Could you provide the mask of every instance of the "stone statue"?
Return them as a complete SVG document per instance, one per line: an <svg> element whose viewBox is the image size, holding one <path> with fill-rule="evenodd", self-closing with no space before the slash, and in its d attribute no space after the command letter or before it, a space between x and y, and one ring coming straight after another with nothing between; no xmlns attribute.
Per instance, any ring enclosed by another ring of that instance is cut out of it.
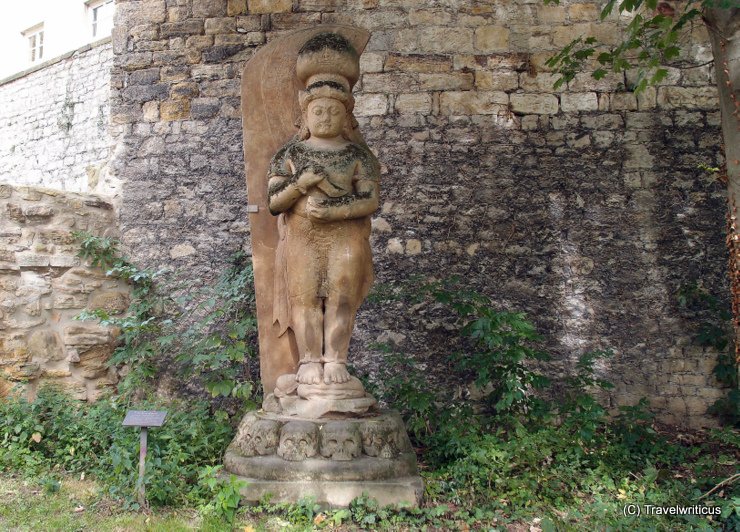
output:
<svg viewBox="0 0 740 532"><path fill-rule="evenodd" d="M365 393L360 382L349 374L346 368L349 345L357 310L366 296L373 281L372 261L369 241L370 215L378 209L379 164L359 135L352 111L354 102L351 90L359 75L359 58L350 43L338 33L320 33L306 42L299 52L296 67L297 78L307 87L298 94L301 113L301 127L298 135L282 147L272 158L268 174L268 202L270 213L278 216L279 240L275 257L273 319L279 326L280 336L291 328L298 348L299 364L295 378L297 395L304 399L329 398L333 400L363 397ZM278 380L277 397L293 394L291 378Z"/></svg>
<svg viewBox="0 0 740 532"><path fill-rule="evenodd" d="M224 458L224 473L236 475L247 483L241 491L245 501L257 501L269 494L275 502L294 502L309 495L322 505L345 507L365 493L382 503L419 505L423 488L414 453L399 413L379 409L360 381L347 371L348 348L357 311L374 280L369 242L370 216L378 209L379 163L363 141L353 114L352 88L359 78L359 55L370 38L363 28L334 24L308 28L276 37L253 55L242 73L242 104L246 174L248 191L260 349L260 371L265 397L261 410L246 413Z"/></svg>

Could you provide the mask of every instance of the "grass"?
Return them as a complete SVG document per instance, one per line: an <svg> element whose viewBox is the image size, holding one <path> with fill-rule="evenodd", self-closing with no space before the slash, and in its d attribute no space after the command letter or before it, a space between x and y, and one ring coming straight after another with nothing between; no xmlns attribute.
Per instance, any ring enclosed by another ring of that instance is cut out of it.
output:
<svg viewBox="0 0 740 532"><path fill-rule="evenodd" d="M2 475L0 479L0 530L17 531L64 531L93 530L97 532L138 530L169 532L196 530L226 530L221 524L204 521L195 509L158 509L156 514L121 510L119 506L100 496L99 486L95 481L64 477L59 482L57 491L49 492L37 481Z"/></svg>

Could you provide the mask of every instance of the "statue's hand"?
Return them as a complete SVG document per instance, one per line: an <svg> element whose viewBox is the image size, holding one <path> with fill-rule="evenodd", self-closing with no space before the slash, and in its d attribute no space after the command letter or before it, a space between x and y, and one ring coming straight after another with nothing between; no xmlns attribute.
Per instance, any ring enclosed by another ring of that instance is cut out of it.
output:
<svg viewBox="0 0 740 532"><path fill-rule="evenodd" d="M309 197L306 206L306 212L309 218L314 220L325 221L330 221L330 208L326 206L319 204L313 197Z"/></svg>
<svg viewBox="0 0 740 532"><path fill-rule="evenodd" d="M317 174L310 170L301 174L298 178L296 183L300 191L304 194L312 187L322 181L323 176Z"/></svg>

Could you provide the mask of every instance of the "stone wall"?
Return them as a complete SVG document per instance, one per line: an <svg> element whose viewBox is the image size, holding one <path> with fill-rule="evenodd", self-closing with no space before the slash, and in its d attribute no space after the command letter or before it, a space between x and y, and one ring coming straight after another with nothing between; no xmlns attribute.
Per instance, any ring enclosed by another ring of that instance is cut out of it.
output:
<svg viewBox="0 0 740 532"><path fill-rule="evenodd" d="M71 235L71 231L88 231L96 235L117 236L116 221L112 205L98 196L62 192L46 189L2 184L0 188L0 398L18 388L31 398L40 383L55 382L80 399L94 399L104 389L117 381L116 372L105 365L115 345L115 332L94 323L73 320L82 310L101 308L114 312L127 308L129 295L126 285L106 277L100 269L84 266L76 256L79 245Z"/></svg>
<svg viewBox="0 0 740 532"><path fill-rule="evenodd" d="M676 293L683 284L698 280L717 294L726 293L723 187L698 168L699 163L714 165L721 161L717 92L712 81L709 48L703 26L691 28L688 45L690 70L671 69L663 84L638 96L626 90L635 76L610 76L597 82L584 73L559 91L545 65L545 58L583 32L616 43L623 23L616 17L598 23L599 3L563 1L559 7L523 0L497 2L376 0L119 0L113 37L112 124L120 148L112 164L123 185L121 213L122 235L134 261L153 266L175 263L195 279L211 279L235 249L249 248L240 115L239 80L244 64L259 46L280 33L324 22L343 22L367 28L373 35L362 59L356 111L365 136L383 164L382 209L374 219L373 244L378 283L393 283L414 275L438 278L456 274L504 307L526 311L546 336L545 347L555 356L554 371L569 373L582 351L611 348L616 355L598 369L616 384L610 405L633 404L644 395L662 420L700 425L710 422L705 409L722 393L711 375L716 355L693 345L696 323L678 307ZM351 355L362 364L373 364L372 341L390 338L435 374L444 375L450 337L426 308L366 304L359 317Z"/></svg>
<svg viewBox="0 0 740 532"><path fill-rule="evenodd" d="M108 175L108 164L113 148L108 130L110 109L109 101L112 54L109 38L67 54L27 71L0 81L0 128L0 182L41 186L73 191L94 192L109 195L116 193L119 184Z"/></svg>

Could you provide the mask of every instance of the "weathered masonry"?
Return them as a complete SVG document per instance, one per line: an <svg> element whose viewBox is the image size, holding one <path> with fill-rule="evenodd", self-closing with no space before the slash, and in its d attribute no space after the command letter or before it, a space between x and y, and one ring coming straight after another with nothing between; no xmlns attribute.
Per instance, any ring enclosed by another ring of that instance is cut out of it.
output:
<svg viewBox="0 0 740 532"><path fill-rule="evenodd" d="M32 187L1 184L0 191L3 210L0 214L0 347L0 398L20 385L32 398L39 384L52 381L81 400L95 399L105 388L118 382L117 371L106 364L115 346L115 331L99 326L94 322L78 321L74 319L84 309L104 309L112 313L126 310L129 301L128 288L124 283L107 277L103 271L83 266L77 256L78 244L72 236L71 231L86 231L105 236L117 236L113 205L95 196Z"/></svg>
<svg viewBox="0 0 740 532"><path fill-rule="evenodd" d="M113 196L118 185L108 174L108 163L112 150L112 139L108 132L110 103L110 71L112 64L111 40L107 39L84 47L43 64L0 81L0 128L0 181L5 182L40 186L79 192L95 192Z"/></svg>
<svg viewBox="0 0 740 532"><path fill-rule="evenodd" d="M456 274L506 308L525 310L543 332L557 372L568 373L582 352L602 347L616 354L598 370L617 385L608 398L612 406L635 403L644 395L662 420L699 425L710 422L705 409L722 393L711 373L717 355L695 345L696 321L678 306L677 291L695 281L721 297L725 294L724 188L698 166L722 163L717 96L711 69L706 30L698 24L686 35L687 69L671 69L662 84L638 96L629 91L633 74L594 81L586 73L557 91L544 60L578 34L593 34L609 43L618 42L622 21L617 17L598 22L599 3L569 1L555 7L522 0L496 2L379 0L119 0L112 42L110 129L115 147L109 175L122 183L117 197L122 237L134 261L145 266L173 265L202 280L214 277L234 250L249 246L240 116L239 74L256 49L279 33L325 22L355 24L373 33L362 60L356 110L364 134L383 165L381 211L374 219L372 240L378 283L393 283L414 275L438 278ZM372 342L388 339L442 377L450 338L425 309L365 305L359 314L352 356L373 364Z"/></svg>

